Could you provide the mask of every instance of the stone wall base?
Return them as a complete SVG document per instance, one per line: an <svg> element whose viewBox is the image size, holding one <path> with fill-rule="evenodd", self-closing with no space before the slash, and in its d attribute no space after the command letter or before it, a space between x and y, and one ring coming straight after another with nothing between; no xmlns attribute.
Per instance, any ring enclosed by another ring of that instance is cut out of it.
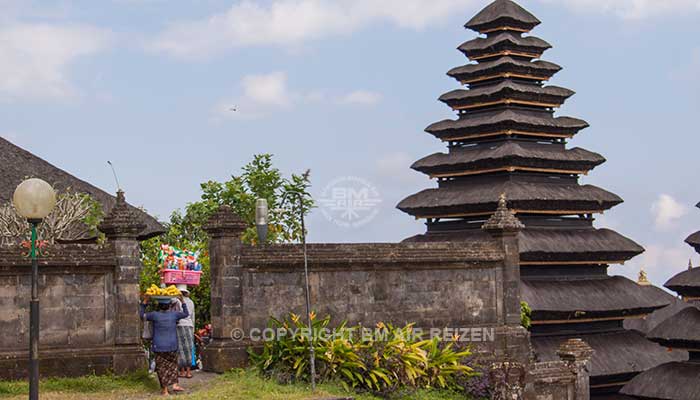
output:
<svg viewBox="0 0 700 400"><path fill-rule="evenodd" d="M39 367L41 377L75 377L93 374L99 375L108 373L123 374L147 367L144 351L142 345L127 345L129 346L83 348L77 349L40 349ZM12 352L0 351L0 380L22 380L28 377L28 351L20 352Z"/></svg>
<svg viewBox="0 0 700 400"><path fill-rule="evenodd" d="M216 340L205 347L202 353L202 361L205 371L211 372L222 373L226 372L234 368L243 368L249 365L249 358L247 350L253 344L244 341L222 340Z"/></svg>

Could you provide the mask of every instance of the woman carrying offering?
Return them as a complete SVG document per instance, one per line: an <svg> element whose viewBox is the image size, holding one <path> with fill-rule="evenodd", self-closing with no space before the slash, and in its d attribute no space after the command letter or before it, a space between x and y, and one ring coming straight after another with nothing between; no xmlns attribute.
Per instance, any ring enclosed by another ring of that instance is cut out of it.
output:
<svg viewBox="0 0 700 400"><path fill-rule="evenodd" d="M145 296L141 304L140 311L141 318L152 322L153 328L152 351L155 355L156 369L163 395L169 395L168 387L172 385L172 390L176 392L185 391L179 386L178 375L178 366L177 353L178 349L177 326L178 321L189 316L188 309L186 303L182 302L182 311L178 312L170 311L170 303L158 303L158 312L145 312L146 307L150 300L149 296ZM182 294L178 297L182 300Z"/></svg>

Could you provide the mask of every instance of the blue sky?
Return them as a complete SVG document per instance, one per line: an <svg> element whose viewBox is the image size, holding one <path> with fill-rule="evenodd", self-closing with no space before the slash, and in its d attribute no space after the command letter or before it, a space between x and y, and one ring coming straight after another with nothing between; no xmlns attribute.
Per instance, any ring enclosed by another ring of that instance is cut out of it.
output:
<svg viewBox="0 0 700 400"><path fill-rule="evenodd" d="M311 241L397 241L425 230L421 223L393 208L402 198L435 183L408 168L413 161L445 147L422 130L431 123L452 116L436 97L459 86L444 73L467 60L454 48L475 35L461 25L488 2L473 0L346 0L192 1L138 0L37 2L0 0L0 135L110 192L116 189L106 160L114 161L130 203L143 206L160 218L198 198L200 181L228 178L256 153L273 152L277 165L287 173L310 168L317 197L336 178L354 175L374 185L381 200L376 217L360 227L343 228L329 221L318 209L309 218ZM609 226L643 244L648 251L628 264L610 271L634 277L643 265L657 285L685 267L689 257L700 260L682 240L700 227L700 211L691 207L699 201L697 155L700 142L696 121L700 103L700 0L525 0L520 3L544 21L533 33L555 45L543 58L565 67L550 83L578 91L558 113L583 118L592 125L569 144L602 153L609 161L582 180L620 194L627 201L599 219L598 226Z"/></svg>

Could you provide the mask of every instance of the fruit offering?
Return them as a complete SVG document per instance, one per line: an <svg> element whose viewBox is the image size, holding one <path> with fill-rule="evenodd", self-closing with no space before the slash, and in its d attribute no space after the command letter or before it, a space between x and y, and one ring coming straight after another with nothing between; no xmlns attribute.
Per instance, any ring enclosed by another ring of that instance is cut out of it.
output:
<svg viewBox="0 0 700 400"><path fill-rule="evenodd" d="M160 288L154 284L146 290L146 295L151 296L178 296L182 293L173 285L169 286L165 288Z"/></svg>

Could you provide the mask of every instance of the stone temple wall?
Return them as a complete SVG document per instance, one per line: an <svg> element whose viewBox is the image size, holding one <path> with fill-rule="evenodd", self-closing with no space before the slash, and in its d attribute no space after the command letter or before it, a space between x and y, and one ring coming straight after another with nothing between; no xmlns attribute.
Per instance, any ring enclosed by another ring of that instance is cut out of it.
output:
<svg viewBox="0 0 700 400"><path fill-rule="evenodd" d="M42 376L75 376L93 373L124 372L144 365L144 354L140 344L138 309L138 243L135 247L118 242L107 245L51 245L40 256L39 283L40 313L40 372ZM0 351L0 379L21 379L27 376L29 337L29 314L31 261L19 246L0 248ZM125 264L135 264L130 272Z"/></svg>
<svg viewBox="0 0 700 400"><path fill-rule="evenodd" d="M520 325L519 272L517 236L496 234L484 240L466 243L308 244L309 275L312 309L321 317L330 315L335 323L343 321L373 328L377 322L389 322L400 325L410 322L427 333L432 329L460 329L462 334L485 356L526 362L530 356L529 334ZM229 210L223 209L213 217L207 228L211 236L212 318L214 341L205 351L205 367L216 372L246 365L248 347L262 344L250 334L266 328L270 317L281 318L291 312L305 316L304 266L303 247L299 245L246 246L239 241L243 226Z"/></svg>

